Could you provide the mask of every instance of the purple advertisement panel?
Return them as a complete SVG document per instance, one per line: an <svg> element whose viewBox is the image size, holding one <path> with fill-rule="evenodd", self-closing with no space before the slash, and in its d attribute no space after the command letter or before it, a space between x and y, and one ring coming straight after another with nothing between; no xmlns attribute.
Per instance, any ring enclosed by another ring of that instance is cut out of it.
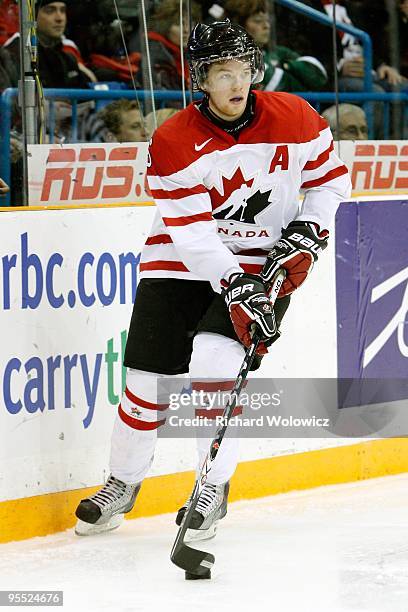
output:
<svg viewBox="0 0 408 612"><path fill-rule="evenodd" d="M336 219L336 279L338 358L338 379L350 379L350 386L359 387L357 381L364 380L364 396L357 404L401 399L408 398L408 200L388 200L384 201L343 203L340 207ZM356 405L357 395L349 392L344 388L343 405ZM372 380L372 385L367 385L368 380Z"/></svg>

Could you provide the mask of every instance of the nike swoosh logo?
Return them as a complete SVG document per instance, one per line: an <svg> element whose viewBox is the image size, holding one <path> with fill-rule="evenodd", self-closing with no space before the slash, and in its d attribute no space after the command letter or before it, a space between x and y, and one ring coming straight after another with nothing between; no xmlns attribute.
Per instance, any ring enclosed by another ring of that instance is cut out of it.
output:
<svg viewBox="0 0 408 612"><path fill-rule="evenodd" d="M213 139L211 138L210 138L204 142L200 145L195 144L195 151L199 152L200 151Z"/></svg>

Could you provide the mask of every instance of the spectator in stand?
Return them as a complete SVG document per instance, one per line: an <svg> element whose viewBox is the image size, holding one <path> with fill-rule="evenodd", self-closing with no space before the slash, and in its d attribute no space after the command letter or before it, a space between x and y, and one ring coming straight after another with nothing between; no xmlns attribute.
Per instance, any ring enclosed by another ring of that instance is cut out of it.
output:
<svg viewBox="0 0 408 612"><path fill-rule="evenodd" d="M318 57L321 62L324 66L328 75L329 82L328 89L332 89L333 77L332 31L328 28L299 13L293 11L284 6L279 5L275 3L272 17L276 24L276 43L280 46L288 47L300 55ZM321 0L300 0L305 4L321 12L323 11Z"/></svg>
<svg viewBox="0 0 408 612"><path fill-rule="evenodd" d="M367 121L364 110L360 107L352 104L343 103L338 105L339 125L339 129L337 132L337 120L336 105L331 106L324 111L322 115L329 124L334 140L368 140L368 130Z"/></svg>
<svg viewBox="0 0 408 612"><path fill-rule="evenodd" d="M373 92L398 92L408 84L408 80L401 75L397 66L392 65L389 43L388 29L390 25L388 12L383 0L343 0L343 6L338 7L341 11L339 16L336 11L337 20L352 24L365 31L371 36L373 45ZM339 90L345 92L364 92L364 63L363 50L358 40L350 35L344 35L340 37L343 51L343 56L339 63L340 76L339 81ZM374 132L376 138L384 138L383 123L384 103L378 102L373 104L374 116ZM402 120L399 107L395 104L391 109L392 125L391 138L401 138L403 129ZM326 12L332 16L332 4L327 0L322 0Z"/></svg>
<svg viewBox="0 0 408 612"><path fill-rule="evenodd" d="M244 27L263 51L265 66L265 76L261 86L263 90L293 92L322 90L327 82L327 73L321 62L316 57L300 55L294 51L284 46L275 46L271 38L271 31L270 16L268 10L268 2L264 0L226 0L225 5L225 16Z"/></svg>
<svg viewBox="0 0 408 612"><path fill-rule="evenodd" d="M67 24L66 7L66 0L37 0L36 5L37 32L38 42L38 64L40 79L44 88L66 88L70 89L81 88L87 88L88 81L97 80L83 65L77 61L72 53L68 53L63 44L63 35ZM18 67L20 60L19 35L17 32L3 45L13 57Z"/></svg>
<svg viewBox="0 0 408 612"><path fill-rule="evenodd" d="M139 3L132 0L118 0L114 3L110 0L81 0L81 2L70 2L68 13L70 22L69 27L69 32L79 46L88 66L96 76L98 81L119 82L132 87L134 79L137 87L141 86L141 50L139 21L138 17L140 12ZM146 11L149 11L149 0L145 0ZM120 20L117 19L116 9L117 7Z"/></svg>
<svg viewBox="0 0 408 612"><path fill-rule="evenodd" d="M66 52L63 43L63 36L66 25L66 1L39 0L35 4L37 24L38 48L38 66L39 76L43 87L64 88L87 88L88 82L94 78L71 54ZM19 142L21 127L21 116L20 109L16 109L13 115L14 136L11 140L11 187L13 203L17 204L21 203L21 182L22 148ZM57 135L61 142L69 138L72 126L72 110L69 101L60 100L55 102L55 116L54 139ZM20 33L15 33L5 44L1 51L4 57L11 57L11 64L14 71L12 75L8 69L8 76L16 80L10 84L16 86L19 77L20 63ZM81 121L89 112L90 102L78 105L79 130L81 128Z"/></svg>
<svg viewBox="0 0 408 612"><path fill-rule="evenodd" d="M67 22L66 8L67 0L37 0L35 7L36 11L38 47L38 70L41 83L43 88L64 88L69 89L88 88L88 83L95 80L94 76L82 63L77 61L75 55L79 54L79 50L74 54L74 44L69 44L63 37ZM54 134L62 142L70 139L72 110L70 102L65 100L57 100L55 104L55 125ZM15 33L5 44L4 48L11 54L19 71L20 55L19 34ZM79 132L81 132L83 123L89 112L91 103L85 102L78 105Z"/></svg>
<svg viewBox="0 0 408 612"><path fill-rule="evenodd" d="M373 40L374 66L377 70L375 77L374 91L383 92L382 84L395 85L400 82L400 76L397 70L390 66L387 48L387 37L384 32L388 17L383 0L336 0L336 18L337 22L354 26L368 32ZM331 88L333 84L333 59L331 33L331 29L318 23L303 15L295 13L284 7L276 6L275 10L277 22L279 26L277 35L278 43L287 44L291 40L291 45L296 51L318 56L324 64L331 78ZM339 31L338 41L339 61L338 68L341 88L345 91L361 91L363 87L364 63L361 46L358 40L351 35ZM321 12L325 12L329 17L333 18L333 5L332 0L301 0L302 3ZM347 79L359 79L359 81L347 82Z"/></svg>
<svg viewBox="0 0 408 612"><path fill-rule="evenodd" d="M185 60L183 73L180 49L181 34L180 29L180 0L165 0L159 4L152 17L148 36L153 76L154 89L181 90L183 79L186 89L189 85L189 73L187 61ZM201 16L200 7L193 1L191 7L193 24L200 20ZM189 33L189 26L186 13L184 14L183 47L185 49Z"/></svg>
<svg viewBox="0 0 408 612"><path fill-rule="evenodd" d="M98 113L91 118L88 128L88 140L95 142L143 142L147 140L147 135L144 118L141 113L137 100L120 99L114 101L107 105Z"/></svg>
<svg viewBox="0 0 408 612"><path fill-rule="evenodd" d="M398 91L404 84L404 80L396 68L390 65L386 31L388 13L385 9L384 0L336 0L336 21L351 25L368 32L373 39L373 63L375 70L373 74L373 92ZM334 88L334 73L331 28L319 24L306 17L289 11L283 7L276 6L276 18L279 25L278 41L290 40L297 51L307 44L306 52L318 55L324 63L329 75L329 90ZM339 32L338 41L338 62L339 92L364 92L364 59L360 42L351 35ZM375 138L383 138L383 102L373 103ZM333 17L333 0L300 0L305 4L317 10L326 12L329 17Z"/></svg>
<svg viewBox="0 0 408 612"><path fill-rule="evenodd" d="M375 71L374 80L374 91L389 91L399 87L404 80L398 69L390 64L390 54L387 42L386 28L388 21L388 13L382 0L351 0L340 2L336 9L336 21L350 24L365 31L371 36L373 43L373 62ZM340 91L363 91L364 64L363 51L360 42L351 35L341 33L340 37L343 52L343 56L339 63L339 69L340 73L339 86ZM333 14L333 6L331 0L321 0L326 13L332 18Z"/></svg>
<svg viewBox="0 0 408 612"><path fill-rule="evenodd" d="M15 36L19 38L19 14L17 0L0 0L0 45L4 45L6 43L10 45ZM67 38L63 34L62 38L63 48L65 52L73 55L77 61L80 67L92 80L96 80L93 74L87 70L79 49L75 42ZM43 2L41 5L47 4ZM60 0L63 2L66 0Z"/></svg>

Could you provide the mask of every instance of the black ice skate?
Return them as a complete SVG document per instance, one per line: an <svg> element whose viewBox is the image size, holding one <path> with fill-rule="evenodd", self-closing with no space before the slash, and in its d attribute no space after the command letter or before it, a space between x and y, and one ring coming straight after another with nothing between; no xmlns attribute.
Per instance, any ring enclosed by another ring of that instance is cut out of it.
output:
<svg viewBox="0 0 408 612"><path fill-rule="evenodd" d="M124 514L132 510L141 485L140 483L128 485L115 477L110 475L105 485L94 495L81 501L77 508L75 513L78 519L75 529L76 535L92 535L112 530L120 526L124 519Z"/></svg>
<svg viewBox="0 0 408 612"><path fill-rule="evenodd" d="M193 513L186 533L185 540L187 542L210 539L215 536L219 520L223 518L227 513L227 508L229 489L229 482L223 484L215 485L209 483L205 484L198 500L196 508ZM176 524L180 526L189 503L190 499L177 511Z"/></svg>

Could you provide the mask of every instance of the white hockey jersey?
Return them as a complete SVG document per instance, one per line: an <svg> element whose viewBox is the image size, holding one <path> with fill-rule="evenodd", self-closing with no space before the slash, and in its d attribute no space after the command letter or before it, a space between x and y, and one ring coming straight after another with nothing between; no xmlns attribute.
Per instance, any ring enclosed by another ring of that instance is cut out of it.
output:
<svg viewBox="0 0 408 612"><path fill-rule="evenodd" d="M140 268L141 278L172 278L210 281L215 292L221 290L220 281L235 272L259 273L268 252L281 235L281 229L295 219L317 222L321 229L331 229L338 204L350 196L351 186L347 169L334 152L331 132L325 120L304 100L291 94L256 91L255 115L251 123L241 131L237 140L202 115L196 105L192 104L167 121L155 132L149 150L147 178L152 195L157 205L155 220L142 252ZM303 204L299 207L299 190L305 189Z"/></svg>

